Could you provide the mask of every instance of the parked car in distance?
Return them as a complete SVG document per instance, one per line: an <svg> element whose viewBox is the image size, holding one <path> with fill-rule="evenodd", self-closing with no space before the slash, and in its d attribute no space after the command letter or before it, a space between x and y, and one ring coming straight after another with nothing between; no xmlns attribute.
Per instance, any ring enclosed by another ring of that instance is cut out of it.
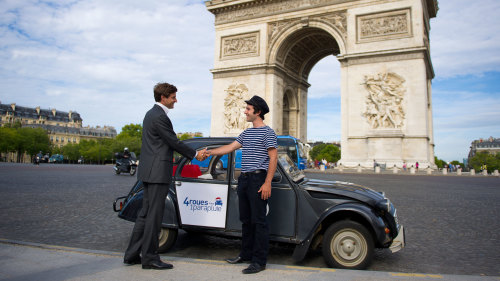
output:
<svg viewBox="0 0 500 281"><path fill-rule="evenodd" d="M304 258L309 249L321 248L326 263L332 267L352 269L365 269L371 262L375 248L387 248L394 252L401 250L405 245L403 226L398 223L395 207L384 194L362 186L347 182L314 180L306 178L303 172L298 169L287 153L279 153L277 170L272 181L272 192L268 206L268 217L270 229L270 240L296 245L293 255L295 262ZM228 160L227 168L217 164L222 156L211 156L206 167L202 167L179 155L175 156L174 176L165 203L165 210L159 242L159 251L167 251L174 245L179 229L222 236L241 237L241 224L239 220L237 182L242 169L237 167L235 159L239 152L235 151L226 155ZM143 183L138 180L127 195L116 198L112 206L120 218L134 222L142 206ZM183 142L194 149L213 148L233 142L235 138L193 138Z"/></svg>
<svg viewBox="0 0 500 281"><path fill-rule="evenodd" d="M63 163L64 159L63 155L61 154L55 154L51 156L48 161L50 163Z"/></svg>

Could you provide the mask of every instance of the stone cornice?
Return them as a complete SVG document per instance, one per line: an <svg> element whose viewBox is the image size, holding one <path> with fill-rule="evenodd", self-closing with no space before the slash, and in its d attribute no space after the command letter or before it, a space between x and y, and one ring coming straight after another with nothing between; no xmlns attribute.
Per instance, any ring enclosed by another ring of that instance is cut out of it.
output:
<svg viewBox="0 0 500 281"><path fill-rule="evenodd" d="M215 25L226 23L261 17L307 9L355 1L360 1L358 0L225 0L214 0L210 1L206 1L205 4L208 10L215 15Z"/></svg>
<svg viewBox="0 0 500 281"><path fill-rule="evenodd" d="M427 62L427 69L429 78L434 78L435 74L433 68L430 56L429 51L427 47L414 47L416 48L397 49L391 50L387 50L371 52L360 53L341 55L337 56L338 59L343 66L379 62L408 59L424 58Z"/></svg>
<svg viewBox="0 0 500 281"><path fill-rule="evenodd" d="M437 13L439 9L438 5L438 1L436 0L425 0L425 1L427 5L427 9L429 17L432 18L436 17Z"/></svg>

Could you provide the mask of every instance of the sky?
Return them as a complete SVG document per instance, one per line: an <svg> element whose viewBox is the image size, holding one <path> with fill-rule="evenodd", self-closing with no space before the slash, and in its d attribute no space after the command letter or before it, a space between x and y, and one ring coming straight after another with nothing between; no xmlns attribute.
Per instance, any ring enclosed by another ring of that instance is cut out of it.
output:
<svg viewBox="0 0 500 281"><path fill-rule="evenodd" d="M213 68L215 38L214 17L206 8L202 1L186 0L52 0L0 0L0 102L4 104L15 103L22 106L78 112L82 116L84 126L114 126L119 132L125 124L141 124L145 113L153 104L153 85L162 81L173 83L178 87L178 102L170 114L176 132L200 132L209 137L212 93L212 75L209 70ZM451 0L440 0L437 17L431 20L431 56L435 74L432 86L432 96L435 155L447 161L466 159L472 141L481 138L500 137L500 32L500 1L496 0ZM310 141L340 141L340 65L335 57L331 56L320 61L313 69L309 77L307 136ZM324 130L324 123L330 124L332 130Z"/></svg>

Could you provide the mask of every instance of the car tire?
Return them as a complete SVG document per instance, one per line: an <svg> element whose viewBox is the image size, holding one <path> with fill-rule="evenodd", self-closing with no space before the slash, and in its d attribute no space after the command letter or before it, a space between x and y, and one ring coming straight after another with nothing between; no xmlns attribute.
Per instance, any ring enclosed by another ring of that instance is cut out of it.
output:
<svg viewBox="0 0 500 281"><path fill-rule="evenodd" d="M357 222L349 220L344 220L332 224L325 232L322 243L322 250L325 261L331 267L349 269L365 269L372 261L374 250L374 244L372 236L368 230L361 224Z"/></svg>
<svg viewBox="0 0 500 281"><path fill-rule="evenodd" d="M163 252L167 252L174 244L177 238L178 233L178 229L168 228L162 228L159 237L159 247L158 252L163 253Z"/></svg>

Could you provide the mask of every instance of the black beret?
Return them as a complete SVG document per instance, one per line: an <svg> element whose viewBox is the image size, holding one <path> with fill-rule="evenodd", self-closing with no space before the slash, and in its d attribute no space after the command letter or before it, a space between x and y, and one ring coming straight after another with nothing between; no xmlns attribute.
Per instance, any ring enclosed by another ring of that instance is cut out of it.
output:
<svg viewBox="0 0 500 281"><path fill-rule="evenodd" d="M250 105L252 105L261 111L261 114L264 115L269 112L269 108L265 100L262 98L256 95L254 95L250 100L246 100L245 102Z"/></svg>

